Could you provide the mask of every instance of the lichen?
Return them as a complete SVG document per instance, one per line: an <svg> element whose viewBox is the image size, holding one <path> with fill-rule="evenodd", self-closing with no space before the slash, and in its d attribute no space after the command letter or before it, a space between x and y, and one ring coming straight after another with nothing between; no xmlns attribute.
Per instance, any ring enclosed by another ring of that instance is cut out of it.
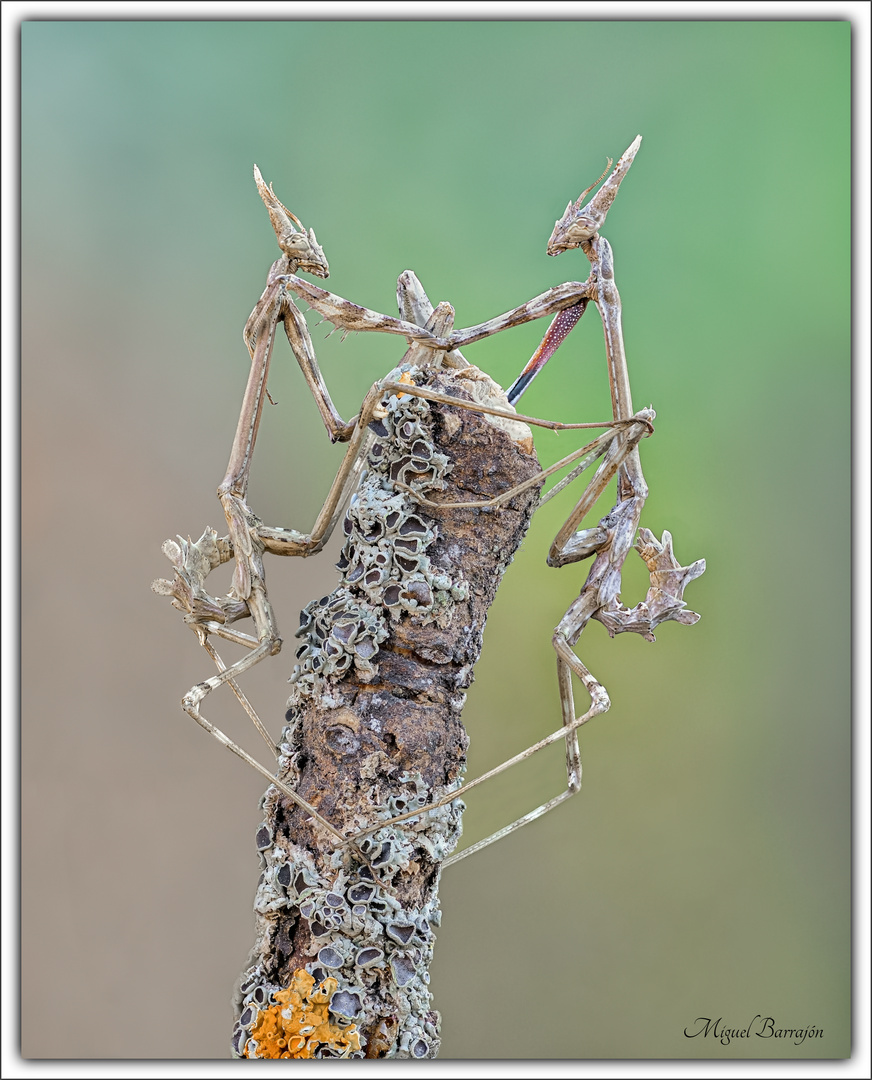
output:
<svg viewBox="0 0 872 1080"><path fill-rule="evenodd" d="M418 808L422 811L399 826L386 826L359 844L371 864L319 873L309 852L287 840L260 851L263 870L254 906L267 936L278 913L296 925L305 926L311 959L304 970L297 969L288 990L281 990L263 973L262 952L243 975L238 992L238 1018L232 1045L236 1056L362 1056L353 1050L343 1054L314 1032L291 1030L301 1006L286 995L292 991L300 995L303 975L307 986L330 987L330 1011L341 1026L373 1012L383 1000L393 1001L390 1057L434 1057L439 1047L439 1022L428 986L435 939L434 929L442 918L435 890L420 907L399 901L386 886L399 875L413 873L424 852L438 862L455 846L460 833L461 801L431 811L426 808L427 788L420 774L412 771L398 778L406 788L372 807L374 820ZM274 1005L290 1002L297 1008L289 1019ZM342 1028L351 1043L351 1029Z"/></svg>
<svg viewBox="0 0 872 1080"><path fill-rule="evenodd" d="M394 485L398 482L422 494L440 490L451 467L448 457L435 449L429 406L425 400L407 395L390 395L385 399L383 414L369 425L376 438L368 453L367 465L342 525L346 538L337 566L342 575L339 586L329 595L311 602L302 610L297 635L304 641L297 651L298 662L291 677L299 696L313 695L328 675L342 675L353 666L360 681L369 683L377 673L376 653L389 634L390 623L409 615L422 623L447 624L456 601L466 598L468 588L459 569L452 576L433 567L427 552L437 537L437 526L422 515L417 503ZM420 373L407 365L391 374L411 384Z"/></svg>
<svg viewBox="0 0 872 1080"><path fill-rule="evenodd" d="M258 1011L242 1053L243 1057L264 1059L295 1058L304 1059L333 1056L341 1058L361 1057L361 1039L354 1023L346 1024L330 1017L331 1002L335 998L338 986L336 979L328 977L318 984L312 975L299 968L294 974L287 989L275 991L271 994L272 1004Z"/></svg>

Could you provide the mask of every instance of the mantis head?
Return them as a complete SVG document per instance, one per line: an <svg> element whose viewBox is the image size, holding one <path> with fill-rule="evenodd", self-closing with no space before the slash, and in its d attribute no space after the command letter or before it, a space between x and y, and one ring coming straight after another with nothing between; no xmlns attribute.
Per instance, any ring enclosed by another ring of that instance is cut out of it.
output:
<svg viewBox="0 0 872 1080"><path fill-rule="evenodd" d="M329 274L329 266L323 250L317 241L313 230L305 228L296 216L286 208L274 194L271 183L268 187L262 177L259 168L254 165L254 176L260 195L266 206L281 250L291 263L291 272L295 273L300 270L310 273L320 278L326 278Z"/></svg>
<svg viewBox="0 0 872 1080"><path fill-rule="evenodd" d="M546 249L548 255L555 256L567 250L578 247L594 238L602 226L622 180L629 168L641 143L641 136L637 136L601 188L587 204L583 205L584 198L605 176L613 161L608 159L606 170L598 180L581 194L575 203L570 201L563 216L556 222Z"/></svg>

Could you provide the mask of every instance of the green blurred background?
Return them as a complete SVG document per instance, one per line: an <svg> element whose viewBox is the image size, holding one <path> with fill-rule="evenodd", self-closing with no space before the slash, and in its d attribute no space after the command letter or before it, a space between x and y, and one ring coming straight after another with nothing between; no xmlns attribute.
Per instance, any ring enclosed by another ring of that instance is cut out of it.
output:
<svg viewBox="0 0 872 1080"><path fill-rule="evenodd" d="M434 301L451 300L461 326L493 316L588 268L580 252L549 260L544 247L556 217L641 131L644 144L609 216L636 407L655 405L658 433L642 447L650 495L642 524L672 531L681 561L707 558L708 572L687 591L698 626L663 625L655 645L590 626L577 649L610 691L613 710L584 731L585 789L568 806L446 873L432 990L443 1017L443 1058L841 1057L850 1051L849 393L850 389L850 24L843 22L109 22L25 23L22 28L23 496L23 1053L29 1057L227 1057L231 987L252 942L251 904L259 869L253 841L263 783L182 715L178 700L211 666L168 602L149 593L150 580L169 571L159 547L165 537L224 525L214 490L224 471L248 366L240 332L278 249L251 177L253 161L326 249L334 292L392 313L398 273L413 267ZM572 497L539 514L495 604L466 711L472 777L559 726L551 630L580 588L587 565L549 570L544 555ZM251 503L269 523L309 528L338 461L286 344L277 346L270 383L273 397L255 459ZM601 328L594 308L522 400L525 412L564 420L605 419L609 407ZM299 607L334 584L335 543L318 559L267 566L287 651L246 677L246 691L275 732L280 729ZM398 338L332 335L312 329L330 391L346 417L404 351ZM562 789L564 763L558 746L469 798L465 838L473 841ZM545 330L540 322L466 349L466 356L508 386ZM782 1027L824 1029L815 1041L687 1039L683 1030L702 1015L742 1028L758 1013ZM204 715L259 752L230 693L210 697ZM578 441L546 432L535 436L544 464L566 454ZM643 597L645 570L637 559L625 574L624 602Z"/></svg>

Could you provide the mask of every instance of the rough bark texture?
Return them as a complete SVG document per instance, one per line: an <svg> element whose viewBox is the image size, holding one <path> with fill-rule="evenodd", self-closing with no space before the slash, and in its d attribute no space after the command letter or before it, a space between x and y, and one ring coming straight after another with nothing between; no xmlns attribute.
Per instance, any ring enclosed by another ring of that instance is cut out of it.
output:
<svg viewBox="0 0 872 1080"><path fill-rule="evenodd" d="M387 415L370 426L376 438L346 519L340 583L331 595L308 604L301 617L299 660L282 738L278 775L347 835L437 799L460 785L468 740L459 717L480 651L487 612L505 571L525 533L540 490L535 485L499 509L426 509L392 483L398 479L430 500L447 503L487 499L535 475L539 468L527 427L404 395L386 398ZM383 828L354 845L337 851L334 839L272 786L263 798L264 821L256 836L264 867L256 898L256 944L238 987L233 1052L250 1056L436 1057L439 1046L439 1019L427 988L435 927L439 921L438 884L441 864L460 839L462 802ZM407 365L394 375L456 396L506 408L503 392L479 370L424 372Z"/></svg>

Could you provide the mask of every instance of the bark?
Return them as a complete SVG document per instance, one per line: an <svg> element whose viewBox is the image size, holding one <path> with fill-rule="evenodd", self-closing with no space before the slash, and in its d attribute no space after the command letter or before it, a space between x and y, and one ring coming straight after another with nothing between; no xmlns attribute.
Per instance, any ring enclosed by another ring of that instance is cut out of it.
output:
<svg viewBox="0 0 872 1080"><path fill-rule="evenodd" d="M527 426L404 395L387 399L387 415L370 426L377 437L344 524L347 539L339 565L342 579L332 594L308 604L301 615L300 645L277 774L347 835L420 806L423 813L338 850L334 838L272 786L263 797L264 819L256 838L264 866L255 901L256 943L237 989L233 1053L251 1056L435 1057L439 1048L439 1015L432 1007L428 970L440 913L438 891L441 864L460 839L462 801L426 813L425 805L460 786L468 741L460 716L481 648L487 613L504 572L526 532L540 489L532 486L501 509L426 509L392 483L399 480L431 500L446 504L491 498L535 475L539 468ZM408 366L404 379L463 398L506 408L504 393L479 370L423 372Z"/></svg>

